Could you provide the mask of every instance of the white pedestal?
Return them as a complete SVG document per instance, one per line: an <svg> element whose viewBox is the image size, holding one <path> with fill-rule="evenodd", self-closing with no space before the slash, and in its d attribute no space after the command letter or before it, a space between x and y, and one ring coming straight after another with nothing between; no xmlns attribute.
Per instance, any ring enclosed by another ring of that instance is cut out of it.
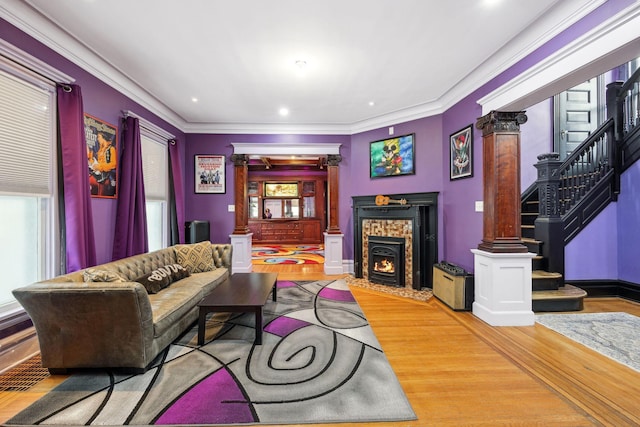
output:
<svg viewBox="0 0 640 427"><path fill-rule="evenodd" d="M473 314L492 326L525 326L534 324L535 318L532 309L532 258L536 255L532 253L493 253L475 249L470 250L474 255L474 276L475 298L472 308Z"/></svg>
<svg viewBox="0 0 640 427"><path fill-rule="evenodd" d="M232 273L248 273L252 271L252 237L253 233L238 235L234 234L230 235L232 250Z"/></svg>
<svg viewBox="0 0 640 427"><path fill-rule="evenodd" d="M336 275L343 274L342 255L343 240L344 234L331 234L324 232L324 255L325 259L324 266L324 273L328 275Z"/></svg>

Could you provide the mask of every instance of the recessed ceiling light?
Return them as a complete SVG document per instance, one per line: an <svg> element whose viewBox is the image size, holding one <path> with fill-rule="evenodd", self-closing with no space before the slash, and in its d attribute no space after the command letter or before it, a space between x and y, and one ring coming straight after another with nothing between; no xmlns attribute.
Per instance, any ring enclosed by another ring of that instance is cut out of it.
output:
<svg viewBox="0 0 640 427"><path fill-rule="evenodd" d="M279 114L282 116L287 116L289 113L289 109L284 107L283 107L279 109Z"/></svg>
<svg viewBox="0 0 640 427"><path fill-rule="evenodd" d="M194 97L191 98L192 102L196 103L198 102L198 98Z"/></svg>
<svg viewBox="0 0 640 427"><path fill-rule="evenodd" d="M503 0L484 0L483 4L484 4L485 7L493 7L498 5Z"/></svg>
<svg viewBox="0 0 640 427"><path fill-rule="evenodd" d="M373 101L369 101L368 105L372 107L373 106L375 105L375 102Z"/></svg>

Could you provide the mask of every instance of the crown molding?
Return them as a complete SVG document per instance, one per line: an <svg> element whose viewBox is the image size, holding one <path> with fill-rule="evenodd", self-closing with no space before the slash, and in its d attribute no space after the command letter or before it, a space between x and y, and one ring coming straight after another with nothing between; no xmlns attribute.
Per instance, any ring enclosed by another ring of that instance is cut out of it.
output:
<svg viewBox="0 0 640 427"><path fill-rule="evenodd" d="M184 120L152 96L138 84L86 46L62 30L34 8L23 1L17 0L3 0L0 6L0 16L27 34L89 73L150 111L162 119L179 129L185 126Z"/></svg>
<svg viewBox="0 0 640 427"><path fill-rule="evenodd" d="M466 77L436 100L381 115L353 123L324 124L236 123L189 123L144 89L143 85L131 79L92 50L63 31L26 2L18 0L4 0L0 6L1 16L21 30L128 97L165 121L185 133L274 134L353 134L440 114L532 52L546 42L605 2L607 0L565 0L553 6L554 13L541 17L514 39L501 48L485 62L470 72ZM558 16L565 17L558 21Z"/></svg>
<svg viewBox="0 0 640 427"><path fill-rule="evenodd" d="M234 147L234 154L259 155L282 155L289 156L294 152L297 156L314 155L340 155L340 143L312 143L308 144L280 143L279 142L266 144L246 143L238 142L230 144Z"/></svg>
<svg viewBox="0 0 640 427"><path fill-rule="evenodd" d="M550 97L579 83L611 69L611 63L617 59L616 65L640 55L640 3L636 2L626 9L551 55L492 92L481 98L476 102L482 106L482 115L494 110L521 110Z"/></svg>

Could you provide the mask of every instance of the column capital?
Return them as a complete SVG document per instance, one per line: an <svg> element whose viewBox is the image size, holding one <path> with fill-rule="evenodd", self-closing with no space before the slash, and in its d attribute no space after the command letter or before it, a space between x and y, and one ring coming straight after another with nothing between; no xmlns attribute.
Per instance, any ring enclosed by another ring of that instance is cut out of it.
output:
<svg viewBox="0 0 640 427"><path fill-rule="evenodd" d="M342 159L341 155L337 154L339 155L328 155L327 158L327 165L330 166L338 166L338 165L342 160Z"/></svg>
<svg viewBox="0 0 640 427"><path fill-rule="evenodd" d="M527 122L527 118L525 111L513 112L492 111L487 114L477 119L476 128L483 131L483 136L498 132L519 132L519 125Z"/></svg>
<svg viewBox="0 0 640 427"><path fill-rule="evenodd" d="M234 154L231 156L231 160L235 166L241 166L248 165L249 160L249 156L245 154Z"/></svg>

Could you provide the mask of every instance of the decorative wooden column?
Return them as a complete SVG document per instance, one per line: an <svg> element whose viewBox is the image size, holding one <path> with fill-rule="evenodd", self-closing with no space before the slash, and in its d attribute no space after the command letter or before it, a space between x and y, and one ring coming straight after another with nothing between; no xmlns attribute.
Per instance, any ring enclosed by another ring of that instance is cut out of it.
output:
<svg viewBox="0 0 640 427"><path fill-rule="evenodd" d="M235 226L233 234L249 234L248 221L248 211L247 207L248 195L247 196L248 168L249 156L242 154L234 154L230 157L234 165L234 174L235 216Z"/></svg>
<svg viewBox="0 0 640 427"><path fill-rule="evenodd" d="M532 260L535 254L529 252L521 240L520 163L520 138L519 125L526 122L527 118L524 112L499 112L493 111L477 120L476 127L483 131L483 166L484 196L483 239L478 248L470 250L474 255L474 301L472 307L473 314L492 326L529 326L534 324L535 318L532 308Z"/></svg>
<svg viewBox="0 0 640 427"><path fill-rule="evenodd" d="M328 203L328 226L324 236L324 251L325 255L324 270L325 274L330 275L338 275L344 273L342 256L343 246L343 240L344 236L341 232L339 226L339 164L342 159L339 154L327 155Z"/></svg>
<svg viewBox="0 0 640 427"><path fill-rule="evenodd" d="M234 192L235 214L235 227L230 237L232 248L232 254L231 271L234 273L248 273L252 271L252 260L251 256L252 244L252 234L248 227L248 212L247 205L248 199L247 195L248 169L249 156L244 154L234 154L230 157L234 165Z"/></svg>
<svg viewBox="0 0 640 427"><path fill-rule="evenodd" d="M339 223L339 174L339 166L338 166L342 159L340 155L328 155L327 160L328 197L328 222L327 233L332 234L341 234Z"/></svg>
<svg viewBox="0 0 640 427"><path fill-rule="evenodd" d="M483 238L477 249L494 253L524 253L528 251L521 239L520 151L520 133L519 126L527 121L527 116L522 112L503 112L493 111L478 119L476 127L483 131L483 171L484 195Z"/></svg>

